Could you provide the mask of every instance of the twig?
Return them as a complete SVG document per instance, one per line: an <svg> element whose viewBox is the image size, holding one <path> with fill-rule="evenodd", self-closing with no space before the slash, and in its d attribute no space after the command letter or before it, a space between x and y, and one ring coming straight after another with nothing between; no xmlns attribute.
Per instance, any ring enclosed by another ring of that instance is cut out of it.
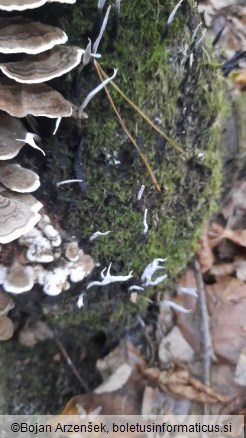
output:
<svg viewBox="0 0 246 438"><path fill-rule="evenodd" d="M113 80L110 83L117 91L122 97L135 111L139 113L142 118L157 132L171 144L178 152L183 153L185 152L183 148L179 145L160 129L152 122L136 104L129 99L115 83ZM104 78L108 78L107 74L106 73L98 63L94 59L94 64L96 68L100 70L100 72Z"/></svg>
<svg viewBox="0 0 246 438"><path fill-rule="evenodd" d="M208 386L210 386L210 372L211 364L212 360L216 360L216 357L213 351L212 343L210 333L209 321L209 317L207 307L205 293L205 288L203 280L199 261L195 258L194 265L194 272L196 280L198 297L198 300L200 308L202 323L202 338L203 350L204 372L204 383Z"/></svg>
<svg viewBox="0 0 246 438"><path fill-rule="evenodd" d="M160 187L156 179L152 170L145 157L139 148L136 142L129 131L125 124L125 123L117 110L110 94L106 86L104 88L108 98L112 107L115 112L120 124L128 137L137 150L149 173L155 186L159 192L161 191ZM103 79L102 74L99 68L99 64L95 61L94 60L94 64L97 71L99 78L103 83Z"/></svg>
<svg viewBox="0 0 246 438"><path fill-rule="evenodd" d="M54 336L54 340L59 348L67 364L71 369L73 373L79 382L81 386L86 392L90 392L88 385L83 381L78 371L77 370L68 354L60 341L56 336Z"/></svg>

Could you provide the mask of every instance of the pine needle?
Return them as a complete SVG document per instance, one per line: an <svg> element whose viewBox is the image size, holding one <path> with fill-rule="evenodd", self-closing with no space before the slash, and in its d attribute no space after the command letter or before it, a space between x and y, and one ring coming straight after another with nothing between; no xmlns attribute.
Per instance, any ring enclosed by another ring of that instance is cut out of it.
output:
<svg viewBox="0 0 246 438"><path fill-rule="evenodd" d="M184 149L179 145L160 129L152 122L136 104L129 99L115 83L114 81L111 81L112 86L117 90L120 95L124 98L133 109L138 112L143 119L156 131L172 145L177 151L181 153L185 153ZM104 78L108 78L107 74L106 73L98 63L98 62L94 60L95 67L100 70L100 72Z"/></svg>
<svg viewBox="0 0 246 438"><path fill-rule="evenodd" d="M117 117L119 122L123 129L126 134L138 152L148 171L150 175L155 186L159 192L161 191L160 187L148 162L138 146L135 140L126 126L124 121L118 111L106 86L105 87L105 91L112 107ZM97 71L99 77L102 82L103 82L103 78L102 73L100 70L98 63L94 60L94 64Z"/></svg>

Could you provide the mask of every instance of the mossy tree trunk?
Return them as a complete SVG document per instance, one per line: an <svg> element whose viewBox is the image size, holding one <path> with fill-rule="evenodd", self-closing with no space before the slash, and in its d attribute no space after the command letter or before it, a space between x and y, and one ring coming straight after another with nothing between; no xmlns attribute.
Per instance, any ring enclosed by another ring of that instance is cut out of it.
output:
<svg viewBox="0 0 246 438"><path fill-rule="evenodd" d="M40 160L31 154L23 159L38 169L42 182L39 198L44 201L49 213L58 219L68 236L76 235L85 252L92 254L101 265L93 275L97 280L100 270L112 262L112 271L115 275L134 271L134 282L139 284L142 271L154 258L167 257L167 273L172 279L188 260L194 249L201 223L214 206L220 183L220 152L218 148L218 126L216 122L220 101L217 72L206 49L201 44L193 53L193 65L189 63L189 49L193 32L199 22L195 4L190 0L183 2L167 35L163 37L165 22L177 2L166 0L124 0L121 10L118 33L116 40L112 13L100 51L102 57L100 64L109 75L114 67L118 69L116 83L122 90L155 124L184 149L185 153L179 153L171 144L158 134L114 91L110 88L116 106L150 165L160 186L160 193L155 187L138 154L120 126L103 90L87 107L88 118L80 128L76 120L64 120L55 138L51 134L53 126L48 121L39 121L43 142L48 156ZM70 396L81 391L70 371L62 361L55 363L52 359L58 348L52 340L38 345L31 350L19 346L17 340L18 331L28 317L35 319L46 319L64 343L76 363L82 343L88 351L88 362L79 369L85 373L91 387L96 385L95 373L88 374L86 368L95 362L97 338L90 338L97 332L115 341L140 309L130 304L126 286L111 285L105 288L86 291L86 282L56 298L48 300L38 289L17 298L13 316L16 326L16 338L1 346L1 399L2 412L17 413L55 413ZM97 1L83 0L76 5L49 4L41 9L25 14L40 20L42 10L42 20L62 27L68 34L70 44L85 47L93 32ZM100 80L92 64L53 81L53 85L77 106ZM56 181L74 178L74 160L81 161L88 188L82 192L78 186L73 185L56 188ZM112 232L109 236L90 243L89 238L96 230ZM76 296L85 290L85 306L80 311L76 307ZM143 219L146 208L149 231L144 235ZM141 201L137 202L137 194L142 184L146 187ZM80 157L75 158L82 138L83 144ZM158 289L165 291L165 282Z"/></svg>

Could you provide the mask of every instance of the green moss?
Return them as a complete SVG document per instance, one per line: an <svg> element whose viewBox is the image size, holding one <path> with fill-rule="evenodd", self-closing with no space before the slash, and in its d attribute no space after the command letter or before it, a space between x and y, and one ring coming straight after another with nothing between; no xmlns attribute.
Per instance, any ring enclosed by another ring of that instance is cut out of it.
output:
<svg viewBox="0 0 246 438"><path fill-rule="evenodd" d="M66 209L72 198L76 208L62 221L65 228L77 230L78 237L88 244L88 237L96 230L112 230L110 236L95 241L89 248L94 257L104 263L120 262L124 272L133 269L136 276L140 275L145 265L154 257L167 256L169 274L174 275L184 263L194 247L193 237L202 220L214 208L219 191L221 170L215 122L217 114L220 109L217 69L207 62L207 55L200 50L195 55L193 68L188 72L184 62L184 51L190 41L192 31L187 25L193 3L189 2L185 8L179 10L166 39L160 37L165 20L177 2L165 2L161 5L155 0L147 2L140 0L125 2L122 6L119 38L109 51L109 40L103 40L101 65L106 69L114 67L119 68L116 82L127 95L131 99L172 138L182 145L186 153L182 156L148 126L122 99L114 90L110 89L114 101L129 130L137 140L154 172L162 191L158 193L137 153L119 126L112 109L103 94L93 99L88 108L88 127L85 134L85 144L82 158L88 187L85 194L80 194L75 187L66 187L60 196ZM72 41L92 26L85 19L81 28L81 15L86 18L90 4L84 1L83 7L76 6L68 20L63 19L63 23ZM91 67L90 72L81 75L81 89L91 89L99 80ZM72 159L66 151L67 158L66 175L58 167L53 175L53 183L59 179L71 177ZM147 207L149 230L146 240L143 235L143 214ZM146 186L140 206L135 199L141 184ZM204 154L204 161L199 163L199 153ZM120 160L121 165L114 164L114 159Z"/></svg>

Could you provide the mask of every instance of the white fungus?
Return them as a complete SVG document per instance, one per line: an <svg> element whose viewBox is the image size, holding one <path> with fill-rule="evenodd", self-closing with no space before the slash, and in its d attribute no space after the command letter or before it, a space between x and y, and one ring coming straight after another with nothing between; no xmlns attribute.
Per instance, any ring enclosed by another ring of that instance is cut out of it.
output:
<svg viewBox="0 0 246 438"><path fill-rule="evenodd" d="M101 275L102 281L94 281L89 283L87 287L87 289L88 289L94 286L104 286L114 282L123 282L127 281L134 276L132 274L133 271L130 271L128 275L124 276L120 275L121 276L112 276L110 273L110 271L112 263L110 263L108 268L106 267L101 271ZM107 270L106 274L103 273Z"/></svg>

